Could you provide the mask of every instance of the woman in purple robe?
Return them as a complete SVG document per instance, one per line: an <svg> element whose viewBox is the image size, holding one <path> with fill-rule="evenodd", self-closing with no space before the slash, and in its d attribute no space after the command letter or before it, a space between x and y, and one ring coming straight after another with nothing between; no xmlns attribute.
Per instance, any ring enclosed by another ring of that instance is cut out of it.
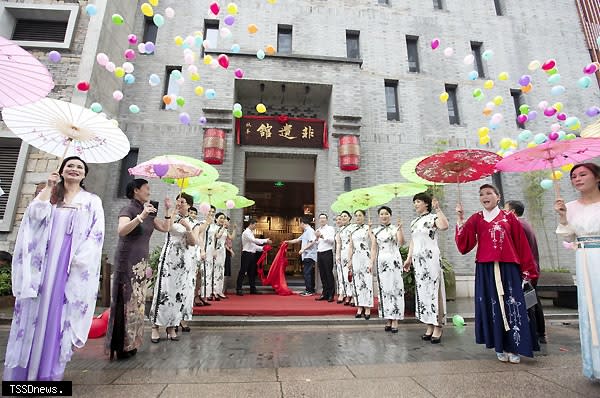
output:
<svg viewBox="0 0 600 398"><path fill-rule="evenodd" d="M12 266L13 293L16 299L5 359L4 381L62 380L66 364L70 359L74 348L82 348L87 339L94 312L98 287L101 256L104 237L104 214L100 198L84 189L83 181L88 172L88 165L79 157L67 157L62 163L58 171L50 175L46 186L27 208L19 229Z"/></svg>

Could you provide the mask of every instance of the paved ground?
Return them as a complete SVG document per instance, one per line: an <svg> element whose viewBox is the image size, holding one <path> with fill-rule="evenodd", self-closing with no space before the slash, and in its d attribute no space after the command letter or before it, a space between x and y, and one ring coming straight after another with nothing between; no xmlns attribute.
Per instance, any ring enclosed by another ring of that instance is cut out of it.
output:
<svg viewBox="0 0 600 398"><path fill-rule="evenodd" d="M520 366L497 362L492 351L474 344L473 329L469 326L459 329L450 326L445 329L442 344L437 346L420 340L422 326L413 324L403 325L397 335L385 333L380 322L374 319L361 325L297 326L195 327L178 342L162 341L158 344L146 343L134 359L110 362L103 354L102 340L91 340L83 350L75 354L67 369L66 379L74 381L74 396L99 398L120 396L129 397L286 397L524 397L600 397L600 383L592 383L581 375L577 321L549 321L549 343L536 359L524 359ZM0 326L0 354L4 355L8 326Z"/></svg>

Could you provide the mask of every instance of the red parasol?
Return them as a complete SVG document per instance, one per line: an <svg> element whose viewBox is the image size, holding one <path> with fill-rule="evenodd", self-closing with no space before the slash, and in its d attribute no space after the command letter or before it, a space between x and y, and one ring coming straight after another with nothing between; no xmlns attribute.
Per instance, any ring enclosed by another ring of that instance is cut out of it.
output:
<svg viewBox="0 0 600 398"><path fill-rule="evenodd" d="M496 165L502 158L495 153L489 151L474 149L466 149L462 150L453 150L428 156L416 165L415 171L418 176L424 179L432 182L455 183L461 183L475 181L493 174L496 170ZM460 203L460 184L458 190Z"/></svg>

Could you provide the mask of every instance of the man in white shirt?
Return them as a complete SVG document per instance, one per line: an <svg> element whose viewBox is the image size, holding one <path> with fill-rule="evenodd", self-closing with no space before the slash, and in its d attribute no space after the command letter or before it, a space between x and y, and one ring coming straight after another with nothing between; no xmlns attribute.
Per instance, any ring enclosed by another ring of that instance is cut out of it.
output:
<svg viewBox="0 0 600 398"><path fill-rule="evenodd" d="M316 231L317 245L317 263L323 287L322 293L320 297L315 300L319 301L326 300L329 302L334 302L335 284L333 270L334 261L333 250L335 238L335 230L332 226L328 225L328 217L325 213L321 213L318 219L319 227Z"/></svg>
<svg viewBox="0 0 600 398"><path fill-rule="evenodd" d="M317 240L314 229L310 226L311 218L304 215L301 220L300 225L304 231L300 237L295 239L286 241L289 244L294 244L302 241L302 245L299 253L302 259L303 271L306 290L300 296L312 296L315 292L314 267L317 257L317 249L316 251Z"/></svg>
<svg viewBox="0 0 600 398"><path fill-rule="evenodd" d="M263 249L262 245L272 243L271 239L257 239L254 235L253 231L256 227L256 220L250 219L248 222L248 226L242 234L242 246L241 267L237 279L236 294L243 297L242 286L245 276L247 273L250 287L250 294L259 294L256 289L256 283L255 285L257 266L257 260Z"/></svg>

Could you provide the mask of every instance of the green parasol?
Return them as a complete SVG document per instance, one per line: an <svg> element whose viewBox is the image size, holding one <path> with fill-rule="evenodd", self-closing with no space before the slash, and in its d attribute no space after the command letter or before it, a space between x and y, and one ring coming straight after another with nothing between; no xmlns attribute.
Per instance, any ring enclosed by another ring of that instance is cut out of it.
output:
<svg viewBox="0 0 600 398"><path fill-rule="evenodd" d="M394 198L394 194L386 191L373 188L362 188L360 189L356 189L352 191L344 193L338 196L338 200L346 203L357 209L361 209L365 210L372 207L382 205L388 203Z"/></svg>
<svg viewBox="0 0 600 398"><path fill-rule="evenodd" d="M208 196L208 200L209 204L213 204L213 203L217 198L230 197L235 197L239 191L237 187L231 184L224 182L216 181L208 184L191 186L183 189L183 192L193 195Z"/></svg>
<svg viewBox="0 0 600 398"><path fill-rule="evenodd" d="M388 184L383 184L372 187L373 190L382 191L388 192L394 195L395 198L399 197L403 197L412 196L419 193L427 191L427 186L423 184L413 183L390 183Z"/></svg>
<svg viewBox="0 0 600 398"><path fill-rule="evenodd" d="M218 209L240 209L252 206L255 204L255 201L247 198L243 196L219 196L213 198L213 205ZM227 203L229 200L233 201L234 207L227 207Z"/></svg>
<svg viewBox="0 0 600 398"><path fill-rule="evenodd" d="M354 208L353 205L338 199L331 205L331 209L336 213L340 213L345 210L351 213L352 213L359 208Z"/></svg>
<svg viewBox="0 0 600 398"><path fill-rule="evenodd" d="M446 185L446 183L434 183L430 181L424 179L418 176L415 171L417 164L428 156L422 156L415 158L409 160L402 165L400 169L400 173L404 178L413 183L421 184L429 186L432 185Z"/></svg>
<svg viewBox="0 0 600 398"><path fill-rule="evenodd" d="M198 176L183 179L165 178L161 180L170 184L177 184L181 188L186 188L198 185L205 185L214 182L218 179L219 175L218 171L211 165L198 159L190 157L178 155L170 155L171 158L178 160L184 161L201 169L203 173Z"/></svg>

